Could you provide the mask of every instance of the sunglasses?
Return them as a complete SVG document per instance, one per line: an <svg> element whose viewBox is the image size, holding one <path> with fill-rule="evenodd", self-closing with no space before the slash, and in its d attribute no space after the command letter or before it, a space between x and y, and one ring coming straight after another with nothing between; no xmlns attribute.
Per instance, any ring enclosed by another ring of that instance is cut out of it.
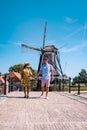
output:
<svg viewBox="0 0 87 130"><path fill-rule="evenodd" d="M29 66L26 67L29 68Z"/></svg>

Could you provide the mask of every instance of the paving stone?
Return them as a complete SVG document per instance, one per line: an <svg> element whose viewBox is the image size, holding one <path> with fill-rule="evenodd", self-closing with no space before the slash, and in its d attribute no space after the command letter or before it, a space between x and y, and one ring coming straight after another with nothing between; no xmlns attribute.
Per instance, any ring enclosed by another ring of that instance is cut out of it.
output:
<svg viewBox="0 0 87 130"><path fill-rule="evenodd" d="M0 130L87 130L87 101L86 99L81 97L74 94L70 94L66 92L49 92L49 100L45 99L45 93L42 99L39 97L41 92L30 92L30 97L29 99L25 98L23 98L23 92L12 92L7 95L8 96L0 97ZM85 95L86 97L86 94Z"/></svg>

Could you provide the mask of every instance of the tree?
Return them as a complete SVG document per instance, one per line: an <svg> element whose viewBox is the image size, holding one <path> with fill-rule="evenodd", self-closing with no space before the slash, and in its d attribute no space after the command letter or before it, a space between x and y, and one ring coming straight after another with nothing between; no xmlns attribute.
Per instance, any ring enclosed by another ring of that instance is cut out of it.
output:
<svg viewBox="0 0 87 130"><path fill-rule="evenodd" d="M16 64L18 65L11 66L8 71L10 72L14 71L17 72L21 72L23 68L23 64Z"/></svg>
<svg viewBox="0 0 87 130"><path fill-rule="evenodd" d="M23 64L16 64L18 65L11 66L9 69L9 73L13 71L17 72L21 72L23 68ZM36 76L37 71L35 70L31 67L30 68L32 72L34 76L35 74Z"/></svg>
<svg viewBox="0 0 87 130"><path fill-rule="evenodd" d="M80 82L79 81L79 80L78 76L77 76L73 78L73 84Z"/></svg>
<svg viewBox="0 0 87 130"><path fill-rule="evenodd" d="M30 68L34 76L37 74L37 71L33 69L32 68L31 66Z"/></svg>
<svg viewBox="0 0 87 130"><path fill-rule="evenodd" d="M79 82L82 83L87 84L87 71L84 69L82 69L78 76L76 76L73 80L73 82L74 84Z"/></svg>
<svg viewBox="0 0 87 130"><path fill-rule="evenodd" d="M80 81L81 83L85 83L86 85L87 81L87 73L85 69L84 70L83 68L79 74Z"/></svg>

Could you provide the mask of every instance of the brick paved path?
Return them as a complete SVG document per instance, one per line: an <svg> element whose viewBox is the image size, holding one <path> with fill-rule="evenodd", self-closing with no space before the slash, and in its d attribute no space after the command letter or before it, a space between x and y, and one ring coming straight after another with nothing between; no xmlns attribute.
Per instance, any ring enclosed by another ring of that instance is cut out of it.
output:
<svg viewBox="0 0 87 130"><path fill-rule="evenodd" d="M48 100L43 97L44 98L39 98L40 92L30 92L30 98L28 99L24 99L23 96L23 92L13 92L8 95L9 96L3 97L5 96L0 96L0 130L87 130L87 98L80 97L72 94L60 92L50 92L49 94L49 98Z"/></svg>

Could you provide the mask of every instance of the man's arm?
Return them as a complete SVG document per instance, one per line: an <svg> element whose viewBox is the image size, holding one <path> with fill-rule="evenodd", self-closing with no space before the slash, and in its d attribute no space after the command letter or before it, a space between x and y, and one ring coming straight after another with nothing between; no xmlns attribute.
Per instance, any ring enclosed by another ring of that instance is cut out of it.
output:
<svg viewBox="0 0 87 130"><path fill-rule="evenodd" d="M51 81L55 80L54 79L54 69L52 65L51 66Z"/></svg>
<svg viewBox="0 0 87 130"><path fill-rule="evenodd" d="M37 78L42 72L42 70L39 70L38 74L37 72Z"/></svg>
<svg viewBox="0 0 87 130"><path fill-rule="evenodd" d="M51 75L52 75L51 80L52 82L54 79L54 70L52 68Z"/></svg>

